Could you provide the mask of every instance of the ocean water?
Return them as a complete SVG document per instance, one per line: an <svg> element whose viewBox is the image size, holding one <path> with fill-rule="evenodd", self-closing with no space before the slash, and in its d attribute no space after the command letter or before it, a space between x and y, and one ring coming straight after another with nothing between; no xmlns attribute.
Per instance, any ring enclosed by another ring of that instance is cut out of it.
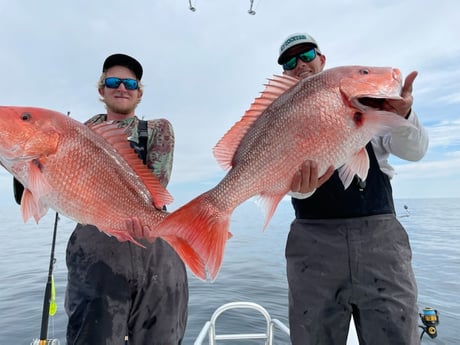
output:
<svg viewBox="0 0 460 345"><path fill-rule="evenodd" d="M285 272L284 246L293 214L289 201L282 201L267 229L262 233L263 213L252 201L247 201L235 210L231 223L232 239L228 241L223 264L217 279L213 282L203 282L189 275L190 291L189 316L184 344L192 344L203 326L216 308L225 303L236 301L252 301L265 307L272 316L287 324L287 286ZM460 199L412 199L408 200L396 200L397 213L410 236L413 253L413 264L418 283L420 311L427 306L437 309L439 317L438 337L434 339L424 336L421 344L460 344ZM44 293L48 273L54 218L54 212L49 212L38 225L31 221L24 225L18 208L2 209L0 216L1 232L0 251L0 344L29 345L33 339L39 337ZM59 339L61 344L65 344L66 315L64 309L64 302L66 278L65 253L66 243L76 223L60 216L55 255L54 277L56 286L57 313L49 320L48 338ZM256 326L258 322L257 314L250 313L242 326L239 316L230 313L225 320L225 332L238 330L247 331L247 326ZM290 344L286 337L280 335L276 337L278 344Z"/></svg>

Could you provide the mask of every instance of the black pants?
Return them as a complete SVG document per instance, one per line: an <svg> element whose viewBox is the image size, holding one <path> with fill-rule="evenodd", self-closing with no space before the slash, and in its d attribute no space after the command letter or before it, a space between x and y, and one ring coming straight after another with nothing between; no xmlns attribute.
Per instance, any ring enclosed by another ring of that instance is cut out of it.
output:
<svg viewBox="0 0 460 345"><path fill-rule="evenodd" d="M345 345L350 321L352 313L356 324L357 332L361 345L412 345L419 344L418 326L417 290L411 263L411 251L407 234L393 214L358 218L318 220L309 220L297 219L292 223L286 248L287 270L289 289L289 319L292 345Z"/></svg>
<svg viewBox="0 0 460 345"><path fill-rule="evenodd" d="M147 248L142 248L129 242L122 242L101 232L93 226L77 225L69 241L67 250L68 284L66 294L66 309L69 319L67 330L67 345L123 345L127 336L131 345L177 345L181 343L186 328L188 299L188 285L185 266L172 248L165 242L158 238L153 244L142 242Z"/></svg>

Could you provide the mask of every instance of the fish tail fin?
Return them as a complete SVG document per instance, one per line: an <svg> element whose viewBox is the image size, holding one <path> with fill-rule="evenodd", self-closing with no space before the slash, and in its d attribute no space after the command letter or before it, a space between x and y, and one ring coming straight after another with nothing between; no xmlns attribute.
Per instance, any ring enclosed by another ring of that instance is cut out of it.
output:
<svg viewBox="0 0 460 345"><path fill-rule="evenodd" d="M221 267L226 241L232 236L229 232L230 218L230 212L224 213L218 210L212 203L207 200L207 194L204 193L180 208L168 215L163 222L158 225L158 229L161 235L177 252L184 262L198 278L205 280L207 276L206 273L206 267L211 280L215 279Z"/></svg>
<svg viewBox="0 0 460 345"><path fill-rule="evenodd" d="M200 279L205 280L206 278L206 266L200 255L192 247L186 240L177 236L170 235L172 236L161 236L161 238L167 242L172 247L182 260L187 267Z"/></svg>

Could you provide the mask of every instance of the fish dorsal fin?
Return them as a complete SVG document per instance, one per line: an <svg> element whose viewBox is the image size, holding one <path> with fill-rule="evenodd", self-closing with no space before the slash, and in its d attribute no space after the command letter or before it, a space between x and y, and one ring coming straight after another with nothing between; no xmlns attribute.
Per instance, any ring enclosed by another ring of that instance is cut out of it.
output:
<svg viewBox="0 0 460 345"><path fill-rule="evenodd" d="M152 197L154 206L160 210L164 205L169 204L173 201L173 199L169 192L161 184L157 177L153 175L151 171L142 163L142 161L128 143L128 133L126 127L119 127L116 123L110 122L105 122L91 126L91 130L102 136L124 159L144 184Z"/></svg>
<svg viewBox="0 0 460 345"><path fill-rule="evenodd" d="M241 141L252 125L269 106L282 94L298 83L298 79L292 77L276 75L269 79L264 90L259 97L255 99L250 108L246 111L241 120L234 124L232 128L222 137L213 149L214 156L223 169L229 169L232 165L233 157Z"/></svg>

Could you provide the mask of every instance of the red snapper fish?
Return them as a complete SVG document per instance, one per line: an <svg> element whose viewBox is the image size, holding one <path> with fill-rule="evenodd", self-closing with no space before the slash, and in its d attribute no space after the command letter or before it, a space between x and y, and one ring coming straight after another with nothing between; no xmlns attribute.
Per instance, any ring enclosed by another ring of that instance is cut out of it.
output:
<svg viewBox="0 0 460 345"><path fill-rule="evenodd" d="M126 128L119 128L116 123L106 122L89 128L83 124L55 111L39 108L2 106L0 110L0 163L23 184L25 188L21 202L21 209L24 221L33 216L37 222L50 208L82 224L91 224L122 241L129 240L137 243L128 232L126 221L137 217L148 233L146 238L151 241L160 236L172 246L194 274L203 279L206 275L204 262L208 259L200 256L190 244L202 236L199 228L197 234L187 233L188 229L168 230L164 231L156 226L167 217L167 213L160 211L163 205L171 203L172 197L155 176L142 163L128 143Z"/></svg>
<svg viewBox="0 0 460 345"><path fill-rule="evenodd" d="M229 170L225 177L214 187L173 212L159 227L169 231L173 229L190 232L201 231L212 237L212 241L203 241L198 237L193 244L198 252L212 252L205 263L211 279L215 279L220 268L227 239L231 236L229 229L231 214L237 206L253 196L259 196L266 211L264 230L281 199L289 192L293 177L305 160L317 161L320 177L331 166L340 169L340 177L346 189L356 174L365 180L369 166L369 160L365 147L372 137L386 133L395 127L412 125L402 117L379 109L384 99L401 99L402 79L399 69L379 67L345 66L330 69L300 81L286 76L276 76L270 80L262 94L257 98L241 119L222 138L213 149L214 155L222 167Z"/></svg>

